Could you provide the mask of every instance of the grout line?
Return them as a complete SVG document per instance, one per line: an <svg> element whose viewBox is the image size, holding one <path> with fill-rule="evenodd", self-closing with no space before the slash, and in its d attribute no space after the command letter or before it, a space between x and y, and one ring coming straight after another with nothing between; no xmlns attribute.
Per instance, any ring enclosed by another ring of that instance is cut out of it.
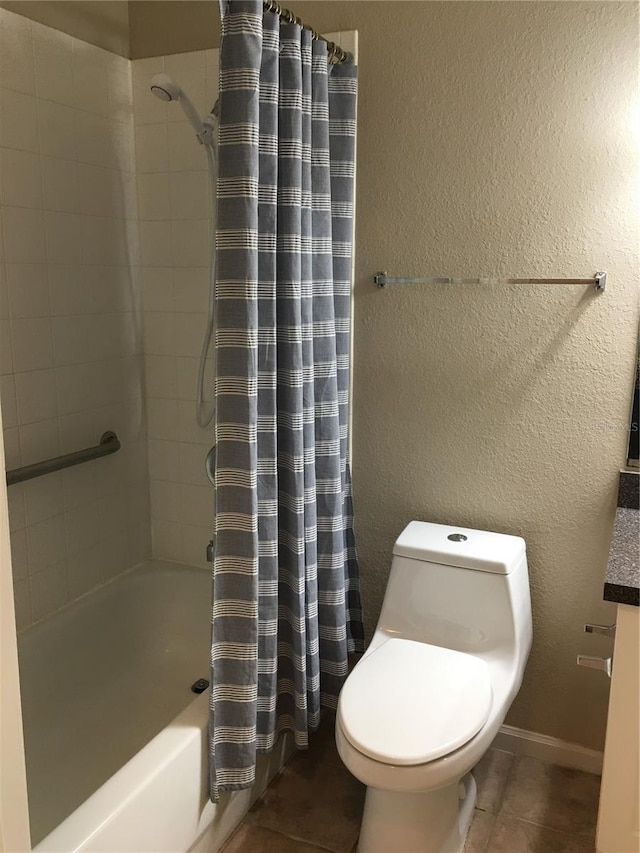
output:
<svg viewBox="0 0 640 853"><path fill-rule="evenodd" d="M513 759L509 771L507 772L505 782L500 796L496 804L494 817L497 817L500 813L505 800L507 791L512 780L515 774L515 771L518 760L518 756L513 753L506 753L512 755Z"/></svg>

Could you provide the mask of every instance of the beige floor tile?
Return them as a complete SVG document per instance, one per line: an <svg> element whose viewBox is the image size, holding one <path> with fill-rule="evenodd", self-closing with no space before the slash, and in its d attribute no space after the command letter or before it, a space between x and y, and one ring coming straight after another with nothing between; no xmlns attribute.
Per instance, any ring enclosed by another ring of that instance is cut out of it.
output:
<svg viewBox="0 0 640 853"><path fill-rule="evenodd" d="M593 838L595 833L599 798L600 780L598 776L580 771L544 763L528 757L519 757L511 774L500 811L501 816L515 817L558 830Z"/></svg>
<svg viewBox="0 0 640 853"><path fill-rule="evenodd" d="M471 823L464 848L464 853L486 853L490 836L496 819L495 816L485 811L476 810Z"/></svg>
<svg viewBox="0 0 640 853"><path fill-rule="evenodd" d="M242 824L239 830L234 835L220 853L320 853L321 848L292 839L264 827L247 824Z"/></svg>
<svg viewBox="0 0 640 853"><path fill-rule="evenodd" d="M312 736L310 749L295 756L282 773L268 788L263 798L254 808L247 818L253 823L280 832L289 837L325 848L336 853L350 853L358 836L364 800L365 788L346 770L337 753L334 737L334 720L329 718L323 724L320 731Z"/></svg>
<svg viewBox="0 0 640 853"><path fill-rule="evenodd" d="M589 839L575 836L513 818L497 816L487 849L487 853L595 853L594 843Z"/></svg>
<svg viewBox="0 0 640 853"><path fill-rule="evenodd" d="M472 771L477 784L478 791L476 808L495 814L499 811L507 784L509 776L515 761L515 756L511 753L495 749L490 749Z"/></svg>

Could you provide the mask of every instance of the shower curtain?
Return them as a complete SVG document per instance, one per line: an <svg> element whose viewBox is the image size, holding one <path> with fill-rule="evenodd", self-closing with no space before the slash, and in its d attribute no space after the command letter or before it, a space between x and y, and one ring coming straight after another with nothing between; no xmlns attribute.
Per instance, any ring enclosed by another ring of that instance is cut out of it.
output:
<svg viewBox="0 0 640 853"><path fill-rule="evenodd" d="M230 1L224 7L221 59L217 248L216 417L216 549L214 571L210 740L211 794L250 787L255 779L256 753L269 750L283 730L293 731L297 747L307 747L309 733L319 726L321 706L334 708L347 671L347 654L364 649L358 573L352 525L351 490L348 457L351 275L357 78L352 61L329 65L326 44L295 23L286 23L259 2Z"/></svg>

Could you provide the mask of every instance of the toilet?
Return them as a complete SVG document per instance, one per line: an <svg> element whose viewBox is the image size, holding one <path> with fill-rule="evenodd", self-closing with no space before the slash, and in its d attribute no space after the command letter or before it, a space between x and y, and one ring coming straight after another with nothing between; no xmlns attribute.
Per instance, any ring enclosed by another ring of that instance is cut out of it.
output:
<svg viewBox="0 0 640 853"><path fill-rule="evenodd" d="M525 543L521 537L412 520L395 542L390 575L380 616L371 644L344 684L336 713L336 743L342 760L351 773L368 787L357 853L461 853L475 804L476 784L470 772L491 745L522 682L532 638L531 606Z"/></svg>

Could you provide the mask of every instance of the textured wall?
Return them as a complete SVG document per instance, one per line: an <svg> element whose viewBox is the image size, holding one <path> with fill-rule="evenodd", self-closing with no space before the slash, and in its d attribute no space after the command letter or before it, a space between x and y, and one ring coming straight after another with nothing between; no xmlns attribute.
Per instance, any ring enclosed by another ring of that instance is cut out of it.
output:
<svg viewBox="0 0 640 853"><path fill-rule="evenodd" d="M219 46L220 30L219 0L129 0L130 55L132 59L151 57L212 48Z"/></svg>
<svg viewBox="0 0 640 853"><path fill-rule="evenodd" d="M637 164L640 139L631 132L632 111L638 111L638 6L633 3L306 2L289 4L318 30L360 30L360 72L355 340L354 471L358 539L369 628L374 623L384 590L394 538L411 517L465 524L520 534L528 540L536 639L522 692L508 719L514 725L601 747L609 685L598 673L575 667L576 652L604 653L608 642L581 634L584 620L613 618L613 610L602 602L602 583L612 525L618 467L624 462L626 435L605 425L623 422L628 416L637 330L638 215ZM379 267L396 274L576 276L608 269L611 289L601 298L582 288L454 288L422 286L375 291L369 277ZM165 40L160 51L148 40L138 53L132 26L132 56L172 51ZM209 12L205 8L201 29L209 28ZM204 46L180 43L181 50Z"/></svg>
<svg viewBox="0 0 640 853"><path fill-rule="evenodd" d="M411 517L517 533L528 541L536 637L523 688L509 716L510 724L601 748L609 685L598 673L575 667L576 652L603 653L610 645L581 633L584 620L614 618L613 609L602 602L602 584L612 526L618 469L624 463L626 434L598 426L628 419L638 322L638 139L630 124L639 107L637 4L627 3L307 3L301 13L319 29L359 29L360 62L354 406L354 470L357 531L369 628L381 604L394 538ZM610 288L602 298L583 288L406 286L379 292L371 285L371 272L385 268L390 274L580 276L604 269L610 273Z"/></svg>
<svg viewBox="0 0 640 853"><path fill-rule="evenodd" d="M38 22L123 56L129 56L129 36L128 3L124 0L0 0L0 6Z"/></svg>

